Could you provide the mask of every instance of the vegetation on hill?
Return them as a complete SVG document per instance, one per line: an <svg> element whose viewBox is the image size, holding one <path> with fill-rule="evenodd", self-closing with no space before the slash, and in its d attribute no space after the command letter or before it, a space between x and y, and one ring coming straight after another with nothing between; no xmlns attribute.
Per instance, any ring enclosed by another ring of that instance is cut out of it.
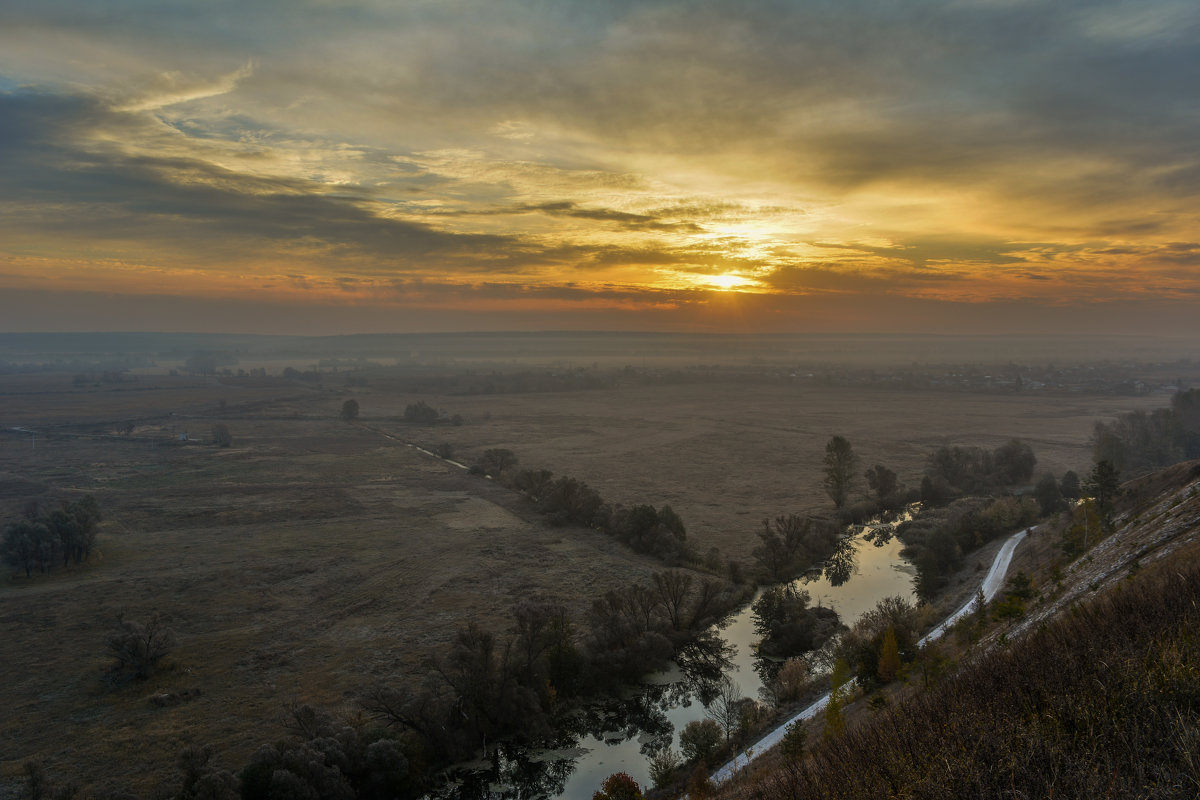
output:
<svg viewBox="0 0 1200 800"><path fill-rule="evenodd" d="M1175 392L1170 407L1157 409L1149 413L1137 411L1120 414L1111 422L1097 422L1094 427L1094 454L1096 461L1108 461L1121 473L1134 477L1186 459L1200 458L1200 389Z"/></svg>
<svg viewBox="0 0 1200 800"><path fill-rule="evenodd" d="M1066 607L1063 613L1033 620L1024 637L991 639L1000 645L974 655L957 670L924 676L926 689L899 703L872 703L873 714L843 732L782 755L774 767L761 771L737 788L738 796L766 800L803 797L833 798L1196 797L1200 788L1200 644L1200 544L1195 540L1198 464L1172 471L1173 481L1141 482L1127 491L1115 514L1123 536L1137 532L1145 539L1142 517L1169 505L1174 515L1170 524L1191 539L1170 558L1143 565L1125 552L1139 543L1122 539L1107 570L1123 577L1097 596L1098 583L1089 584L1091 599ZM1004 599L963 624L975 634L986 619L1012 619L1025 615L1024 601L1050 600L1064 591L1061 562L1050 571L1055 577L1038 587L1022 572L1012 578ZM1194 511L1181 517L1178 510L1189 503ZM1141 541L1143 559L1153 543Z"/></svg>

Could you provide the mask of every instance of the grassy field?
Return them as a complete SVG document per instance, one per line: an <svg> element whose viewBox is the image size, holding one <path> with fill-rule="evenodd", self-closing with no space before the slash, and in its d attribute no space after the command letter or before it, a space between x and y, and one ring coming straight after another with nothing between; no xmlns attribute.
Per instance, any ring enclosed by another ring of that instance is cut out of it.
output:
<svg viewBox="0 0 1200 800"><path fill-rule="evenodd" d="M908 486L918 486L929 454L941 445L975 445L993 449L1014 436L1030 442L1038 459L1037 474L1047 469L1059 476L1069 468L1085 473L1092 463L1088 442L1094 421L1129 409L1163 407L1165 398L961 394L761 385L749 388L717 383L550 394L425 398L429 403L471 422L460 427L412 428L392 425L390 429L428 446L449 443L462 463L470 463L489 447L509 447L524 466L545 468L586 481L612 502L670 504L683 518L701 551L715 545L735 558L748 559L762 518L789 513L828 513L832 507L822 488L824 447L832 434L846 436L858 454L862 470L879 462L896 471ZM360 394L363 417L398 415L410 399L386 395Z"/></svg>
<svg viewBox="0 0 1200 800"><path fill-rule="evenodd" d="M320 390L280 380L231 386L212 379L142 375L136 383L79 387L68 374L0 378L0 514L11 519L32 498L49 504L93 492L104 514L97 551L84 566L26 580L23 575L0 581L0 704L0 775L11 780L26 759L42 759L52 774L93 785L128 785L144 790L173 779L175 755L187 744L213 744L220 764L236 769L263 742L279 737L281 712L293 700L349 709L357 693L376 682L410 680L467 620L502 627L515 598L538 592L561 596L580 615L604 591L646 576L660 566L589 530L548 527L510 491L405 445L449 443L466 464L491 447L510 447L526 467L543 467L587 481L611 502L672 504L701 552L715 545L735 558L748 559L760 519L780 513L828 510L819 482L824 444L834 432L850 438L865 465L885 463L914 485L928 451L941 444L997 445L1015 435L1032 443L1042 470L1085 469L1092 420L1125 410L1165 405L1163 398L981 396L722 384L608 389L585 392L463 397L414 396L377 387ZM113 683L103 643L109 624L121 612L138 621L162 612L179 635L179 645L161 672L144 683ZM411 427L396 419L418 398L465 419L462 426ZM226 450L202 442L217 422L228 425L235 442ZM353 395L362 406L359 425L337 419L342 402ZM187 702L160 708L152 695L198 689Z"/></svg>

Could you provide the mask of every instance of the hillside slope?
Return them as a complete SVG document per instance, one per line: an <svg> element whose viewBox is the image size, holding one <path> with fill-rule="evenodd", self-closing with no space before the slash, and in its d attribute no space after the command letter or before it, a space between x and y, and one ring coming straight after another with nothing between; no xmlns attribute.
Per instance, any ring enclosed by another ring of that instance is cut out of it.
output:
<svg viewBox="0 0 1200 800"><path fill-rule="evenodd" d="M1047 524L1031 544L1043 562L1035 574L1036 593L1023 617L1010 623L992 624L957 670L922 692L873 713L839 737L814 743L800 759L778 760L721 790L722 797L783 798L908 798L1117 797L1194 798L1200 793L1200 546L1200 463L1183 463L1126 485L1114 520L1115 530L1071 565L1059 564L1056 527Z"/></svg>

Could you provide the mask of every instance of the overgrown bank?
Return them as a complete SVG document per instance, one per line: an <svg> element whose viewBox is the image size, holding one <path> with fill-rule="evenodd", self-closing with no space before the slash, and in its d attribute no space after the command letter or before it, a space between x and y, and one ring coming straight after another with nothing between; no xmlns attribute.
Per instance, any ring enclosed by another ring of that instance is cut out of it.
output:
<svg viewBox="0 0 1200 800"><path fill-rule="evenodd" d="M737 789L761 800L788 797L870 798L875 797L1196 797L1200 782L1200 638L1195 634L1200 617L1200 491L1194 483L1200 468L1173 469L1170 484L1147 493L1141 485L1120 506L1120 530L1079 562L1082 595L1091 597L1050 618L1034 610L1052 606L1064 591L1081 596L1052 577L1015 587L985 616L1002 621L1021 615L1021 623L990 639L1001 646L973 656L954 672L922 676L927 690L890 707L880 699L847 732L824 738L805 751L790 753ZM1155 535L1141 518L1155 512L1163 535ZM963 633L975 633L984 622L983 608L978 619L967 620ZM1016 595L1034 602L1028 614L1011 602ZM1061 533L1052 529L1036 537L1052 536L1061 549ZM1049 571L1062 580L1061 566ZM1021 626L1031 633L1015 639Z"/></svg>

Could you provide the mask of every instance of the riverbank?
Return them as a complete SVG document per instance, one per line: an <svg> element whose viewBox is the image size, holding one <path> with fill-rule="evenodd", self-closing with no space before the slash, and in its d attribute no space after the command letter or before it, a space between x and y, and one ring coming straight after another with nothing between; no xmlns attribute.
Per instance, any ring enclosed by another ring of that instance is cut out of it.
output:
<svg viewBox="0 0 1200 800"><path fill-rule="evenodd" d="M732 778L742 769L780 743L791 725L812 719L828 705L830 694L826 693L746 748L711 775L714 784L723 784ZM1021 531L994 543L995 549L990 568L971 595L973 598L978 591L983 591L985 600L991 600L999 590L1016 548L1032 528ZM968 599L943 621L936 626L922 639L922 643L940 638L956 620L970 611L973 600Z"/></svg>

